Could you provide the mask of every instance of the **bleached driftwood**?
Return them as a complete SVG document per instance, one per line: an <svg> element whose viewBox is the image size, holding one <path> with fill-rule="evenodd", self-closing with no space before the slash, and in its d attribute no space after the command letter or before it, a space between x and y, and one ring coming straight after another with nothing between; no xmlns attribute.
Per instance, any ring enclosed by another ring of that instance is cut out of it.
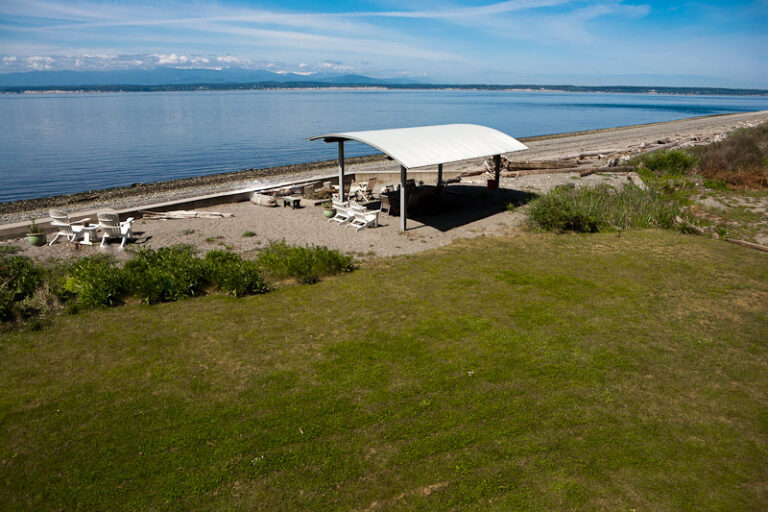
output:
<svg viewBox="0 0 768 512"><path fill-rule="evenodd" d="M277 206L277 202L275 197L263 194L253 193L250 200L254 204L262 206L273 207Z"/></svg>
<svg viewBox="0 0 768 512"><path fill-rule="evenodd" d="M234 214L230 213L210 212L204 212L181 210L174 211L160 212L142 211L142 218L153 220L181 219L196 218L227 218L234 217Z"/></svg>
<svg viewBox="0 0 768 512"><path fill-rule="evenodd" d="M768 246L766 246L754 243L736 239L726 238L725 241L746 247L766 252L768 252Z"/></svg>

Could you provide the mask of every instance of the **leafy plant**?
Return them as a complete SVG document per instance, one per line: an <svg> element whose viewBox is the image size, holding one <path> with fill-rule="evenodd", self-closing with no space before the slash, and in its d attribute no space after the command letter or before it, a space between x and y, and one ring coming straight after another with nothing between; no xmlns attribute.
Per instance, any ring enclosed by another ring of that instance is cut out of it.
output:
<svg viewBox="0 0 768 512"><path fill-rule="evenodd" d="M127 262L124 267L128 281L131 293L146 303L151 304L166 301L172 301L202 293L207 282L206 272L202 260L196 257L194 248L188 245L181 244L170 247L166 247L157 250L149 249L142 249L137 252L135 258Z"/></svg>
<svg viewBox="0 0 768 512"><path fill-rule="evenodd" d="M17 255L0 255L0 321L13 320L18 303L27 297L31 296L43 281L43 273L41 268L28 257Z"/></svg>
<svg viewBox="0 0 768 512"><path fill-rule="evenodd" d="M283 241L278 242L271 242L267 248L259 252L257 263L276 279L295 279L301 283L310 284L317 282L321 277L338 273L351 271L353 267L353 262L351 257L323 246L289 246Z"/></svg>
<svg viewBox="0 0 768 512"><path fill-rule="evenodd" d="M64 284L64 289L75 296L76 303L81 306L92 308L108 306L114 306L120 303L126 292L126 279L120 268L115 266L112 258L106 255L97 255L80 259L71 266Z"/></svg>
<svg viewBox="0 0 768 512"><path fill-rule="evenodd" d="M261 274L259 267L255 262L248 260L243 260L239 255L220 250L208 252L205 257L205 262L210 282L218 289L234 296L239 297L250 294L265 293L269 290Z"/></svg>
<svg viewBox="0 0 768 512"><path fill-rule="evenodd" d="M42 230L37 226L34 218L32 218L30 224L28 233L31 234L42 234Z"/></svg>
<svg viewBox="0 0 768 512"><path fill-rule="evenodd" d="M10 254L15 254L21 251L22 250L19 246L11 245L1 245L0 248L0 255L5 254L12 255Z"/></svg>
<svg viewBox="0 0 768 512"><path fill-rule="evenodd" d="M248 230L250 231L246 231L240 236L245 237L251 237L256 236L256 233L252 231Z"/></svg>

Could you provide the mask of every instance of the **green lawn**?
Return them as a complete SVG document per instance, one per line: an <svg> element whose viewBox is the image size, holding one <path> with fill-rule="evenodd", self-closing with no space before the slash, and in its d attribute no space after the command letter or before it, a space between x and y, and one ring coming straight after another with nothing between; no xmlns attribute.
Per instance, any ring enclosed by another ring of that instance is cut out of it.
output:
<svg viewBox="0 0 768 512"><path fill-rule="evenodd" d="M155 306L134 305L61 317L40 331L5 334L0 347L0 510L28 510L765 510L768 505L768 255L717 241L665 232L650 231L608 235L522 235L513 239L474 239L423 255L373 261L360 270L310 286L296 286L242 299L214 296Z"/></svg>

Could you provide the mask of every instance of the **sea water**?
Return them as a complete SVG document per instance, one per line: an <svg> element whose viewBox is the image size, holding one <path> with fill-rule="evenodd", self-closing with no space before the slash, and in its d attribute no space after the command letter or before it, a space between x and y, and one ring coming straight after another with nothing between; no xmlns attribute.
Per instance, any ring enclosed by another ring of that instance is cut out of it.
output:
<svg viewBox="0 0 768 512"><path fill-rule="evenodd" d="M28 198L240 170L332 159L336 157L336 145L306 141L306 137L330 132L379 129L454 123L472 123L490 126L515 137L521 137L674 120L688 117L768 109L768 97L702 96L502 91L418 90L357 90L222 91L0 95L0 202ZM351 156L376 153L374 149L358 143L347 143L345 154Z"/></svg>

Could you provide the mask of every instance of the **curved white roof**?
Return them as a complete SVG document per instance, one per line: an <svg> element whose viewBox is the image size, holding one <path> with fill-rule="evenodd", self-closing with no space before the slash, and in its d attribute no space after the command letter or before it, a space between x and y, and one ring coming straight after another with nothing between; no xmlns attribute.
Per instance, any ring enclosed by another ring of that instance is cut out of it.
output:
<svg viewBox="0 0 768 512"><path fill-rule="evenodd" d="M528 149L523 143L499 131L485 126L469 124L452 124L445 125L325 134L309 137L308 140L324 139L326 143L347 140L355 140L372 146L387 154L406 168L414 168L508 153Z"/></svg>

